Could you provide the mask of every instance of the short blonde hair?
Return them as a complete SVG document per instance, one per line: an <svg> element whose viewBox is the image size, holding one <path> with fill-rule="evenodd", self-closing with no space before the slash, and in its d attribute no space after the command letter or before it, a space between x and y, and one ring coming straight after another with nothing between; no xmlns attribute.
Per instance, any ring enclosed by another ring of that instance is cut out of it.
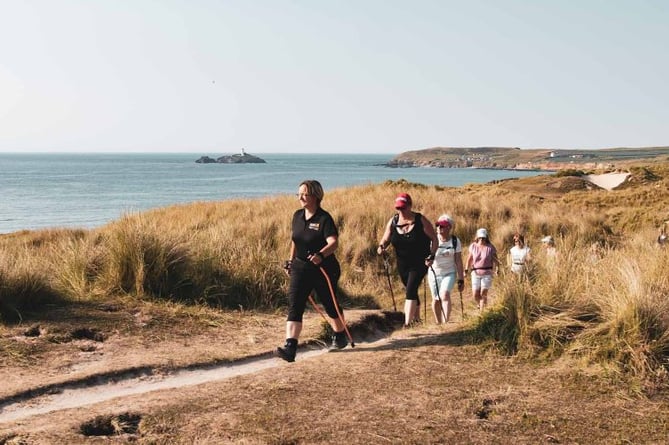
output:
<svg viewBox="0 0 669 445"><path fill-rule="evenodd" d="M305 180L300 183L300 187L304 185L307 189L308 194L314 196L319 204L323 200L324 194L323 188L319 181L311 179L309 180Z"/></svg>

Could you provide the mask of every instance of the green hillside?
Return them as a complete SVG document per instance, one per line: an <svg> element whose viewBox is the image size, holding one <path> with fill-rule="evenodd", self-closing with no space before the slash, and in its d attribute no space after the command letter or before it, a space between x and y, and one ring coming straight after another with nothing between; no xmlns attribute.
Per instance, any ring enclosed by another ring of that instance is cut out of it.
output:
<svg viewBox="0 0 669 445"><path fill-rule="evenodd" d="M394 157L387 165L391 167L424 167L465 168L469 167L488 168L558 169L582 166L586 168L618 168L631 161L638 162L652 162L669 160L669 147L659 147L590 149L552 149L548 148L532 149L525 149L505 147L438 147L404 152Z"/></svg>

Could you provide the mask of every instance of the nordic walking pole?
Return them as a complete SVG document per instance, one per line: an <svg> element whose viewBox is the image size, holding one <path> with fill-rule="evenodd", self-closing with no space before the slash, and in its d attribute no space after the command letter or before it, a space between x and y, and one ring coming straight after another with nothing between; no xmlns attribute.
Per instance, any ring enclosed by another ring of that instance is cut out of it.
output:
<svg viewBox="0 0 669 445"><path fill-rule="evenodd" d="M394 311L397 312L397 309L395 300L392 286L391 281L389 269L390 269L389 261L386 253L384 249L382 252L382 257L385 271L389 287L392 300L393 304Z"/></svg>
<svg viewBox="0 0 669 445"><path fill-rule="evenodd" d="M325 269L321 266L317 266L322 273L327 283L334 306L338 316L339 321L343 324L345 333L350 343L352 348L355 348L355 344L353 340L352 336L347 326L347 324L340 310L339 306L337 302L335 293L330 279Z"/></svg>

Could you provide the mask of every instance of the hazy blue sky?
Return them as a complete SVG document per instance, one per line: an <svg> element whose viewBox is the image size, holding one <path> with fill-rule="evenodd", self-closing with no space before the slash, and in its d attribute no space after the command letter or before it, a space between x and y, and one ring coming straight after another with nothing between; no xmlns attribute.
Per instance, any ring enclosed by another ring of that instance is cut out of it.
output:
<svg viewBox="0 0 669 445"><path fill-rule="evenodd" d="M163 151L211 154L234 152L243 147L250 153L289 152L327 152L394 153L437 146L495 146L573 148L669 145L669 52L669 1L615 0L542 1L468 0L415 1L373 0L237 0L0 0L0 151Z"/></svg>

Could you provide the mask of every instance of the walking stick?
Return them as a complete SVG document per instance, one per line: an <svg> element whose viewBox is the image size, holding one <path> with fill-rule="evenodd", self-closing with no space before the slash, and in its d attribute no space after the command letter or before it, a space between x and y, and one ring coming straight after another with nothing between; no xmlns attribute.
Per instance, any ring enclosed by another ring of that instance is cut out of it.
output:
<svg viewBox="0 0 669 445"><path fill-rule="evenodd" d="M322 273L327 283L334 306L338 316L339 321L343 324L345 333L353 349L355 346L352 336L348 328L346 321L343 316L340 309L336 299L335 293L330 279L325 269L321 266L317 266Z"/></svg>
<svg viewBox="0 0 669 445"><path fill-rule="evenodd" d="M465 319L464 309L463 302L462 291L461 291L458 286L459 297L460 295L461 311L461 319Z"/></svg>
<svg viewBox="0 0 669 445"><path fill-rule="evenodd" d="M394 311L397 312L397 309L395 300L392 286L391 281L389 269L390 269L389 261L386 254L385 250L383 250L382 253L382 257L383 261L390 292L393 304Z"/></svg>

